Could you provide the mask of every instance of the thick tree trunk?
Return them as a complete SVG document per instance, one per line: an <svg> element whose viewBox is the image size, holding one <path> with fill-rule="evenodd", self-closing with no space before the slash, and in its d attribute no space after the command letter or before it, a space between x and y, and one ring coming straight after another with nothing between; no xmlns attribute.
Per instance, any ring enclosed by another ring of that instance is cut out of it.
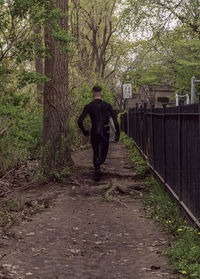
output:
<svg viewBox="0 0 200 279"><path fill-rule="evenodd" d="M44 102L43 125L43 140L45 148L44 167L45 171L57 170L61 169L72 163L71 156L70 157L69 139L68 120L69 116L68 93L68 56L67 51L61 50L61 43L53 37L49 26L47 25L45 29L45 44L48 51L45 61L45 74L50 80L44 84ZM68 9L68 0L57 0L56 5L65 13ZM60 28L67 30L68 28L68 20L67 17L59 20Z"/></svg>

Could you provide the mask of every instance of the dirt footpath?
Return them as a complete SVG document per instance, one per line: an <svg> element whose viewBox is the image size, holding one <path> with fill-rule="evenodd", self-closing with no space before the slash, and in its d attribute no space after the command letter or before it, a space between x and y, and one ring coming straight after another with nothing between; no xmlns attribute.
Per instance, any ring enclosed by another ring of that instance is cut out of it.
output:
<svg viewBox="0 0 200 279"><path fill-rule="evenodd" d="M33 279L39 278L44 279L112 279L116 278L125 279L154 279L158 278L169 279L175 278L167 259L162 254L167 245L167 238L152 220L144 209L141 200L137 197L142 195L143 187L135 180L132 168L127 161L127 150L119 143L112 146L111 162L109 158L103 167L103 174L100 182L94 182L92 177L91 150L79 152L74 155L74 160L76 168L75 174L67 184L57 185L59 189L57 197L54 203L34 216L29 220L23 221L18 225L11 227L0 243L0 278Z"/></svg>

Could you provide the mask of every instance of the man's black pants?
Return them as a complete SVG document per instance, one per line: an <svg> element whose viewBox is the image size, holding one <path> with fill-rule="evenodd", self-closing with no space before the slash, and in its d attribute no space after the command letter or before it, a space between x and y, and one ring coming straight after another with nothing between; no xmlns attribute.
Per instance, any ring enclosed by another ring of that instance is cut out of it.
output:
<svg viewBox="0 0 200 279"><path fill-rule="evenodd" d="M109 145L109 141L104 139L101 135L94 135L96 136L91 135L91 143L93 150L93 162L95 169L99 169L100 165L104 163L106 159L108 151Z"/></svg>

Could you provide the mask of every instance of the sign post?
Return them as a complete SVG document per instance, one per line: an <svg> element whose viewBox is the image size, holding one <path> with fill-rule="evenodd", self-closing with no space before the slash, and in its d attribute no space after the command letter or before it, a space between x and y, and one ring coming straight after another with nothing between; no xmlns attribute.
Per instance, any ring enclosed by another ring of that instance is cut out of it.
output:
<svg viewBox="0 0 200 279"><path fill-rule="evenodd" d="M132 85L130 84L123 84L123 99L127 101L127 99L131 99L132 97ZM126 103L127 109L127 133L129 137L129 113L128 102Z"/></svg>
<svg viewBox="0 0 200 279"><path fill-rule="evenodd" d="M128 99L132 98L132 85L130 84L123 84L123 99Z"/></svg>

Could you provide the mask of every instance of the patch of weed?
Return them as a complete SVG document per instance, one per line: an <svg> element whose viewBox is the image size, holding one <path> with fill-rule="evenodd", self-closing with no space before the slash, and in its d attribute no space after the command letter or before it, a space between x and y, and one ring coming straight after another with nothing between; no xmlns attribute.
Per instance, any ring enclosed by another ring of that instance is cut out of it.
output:
<svg viewBox="0 0 200 279"><path fill-rule="evenodd" d="M3 227L8 224L8 223L13 224L16 222L17 218L16 216L17 212L20 212L23 208L22 202L21 198L14 198L16 199L9 200L2 204L0 204L0 226Z"/></svg>
<svg viewBox="0 0 200 279"><path fill-rule="evenodd" d="M9 212L12 211L18 211L22 210L23 206L22 207L22 202L21 198L17 198L10 200L6 201L5 205L7 209Z"/></svg>
<svg viewBox="0 0 200 279"><path fill-rule="evenodd" d="M129 152L129 161L133 164L134 168L134 172L137 177L142 179L143 178L149 173L149 168L146 162L143 158L138 150L135 145L132 139L128 138L124 133L121 133L121 137L120 138L124 145L128 148Z"/></svg>
<svg viewBox="0 0 200 279"><path fill-rule="evenodd" d="M39 205L38 208L41 209L45 209L45 205Z"/></svg>
<svg viewBox="0 0 200 279"><path fill-rule="evenodd" d="M112 184L110 183L106 185L105 190L107 190L111 188L112 186Z"/></svg>
<svg viewBox="0 0 200 279"><path fill-rule="evenodd" d="M105 197L104 193L101 197L101 200L104 202L109 202L109 199Z"/></svg>

